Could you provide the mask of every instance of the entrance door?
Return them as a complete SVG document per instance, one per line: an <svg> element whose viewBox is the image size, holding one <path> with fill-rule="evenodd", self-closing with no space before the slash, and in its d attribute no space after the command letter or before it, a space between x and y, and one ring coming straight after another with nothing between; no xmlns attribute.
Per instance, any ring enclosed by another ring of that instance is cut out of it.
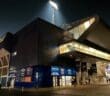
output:
<svg viewBox="0 0 110 96"><path fill-rule="evenodd" d="M60 81L60 86L71 86L72 84L72 76L61 76Z"/></svg>

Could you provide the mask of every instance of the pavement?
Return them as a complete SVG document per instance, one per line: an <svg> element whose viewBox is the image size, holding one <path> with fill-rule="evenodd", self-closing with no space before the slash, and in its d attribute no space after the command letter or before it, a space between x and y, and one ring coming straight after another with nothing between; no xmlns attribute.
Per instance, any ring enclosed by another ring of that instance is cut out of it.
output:
<svg viewBox="0 0 110 96"><path fill-rule="evenodd" d="M110 85L79 85L77 86L67 87L65 87L61 88L63 87L49 88L37 88L35 89L36 88L26 89L23 88L19 89L2 89L0 92L0 96L110 96Z"/></svg>

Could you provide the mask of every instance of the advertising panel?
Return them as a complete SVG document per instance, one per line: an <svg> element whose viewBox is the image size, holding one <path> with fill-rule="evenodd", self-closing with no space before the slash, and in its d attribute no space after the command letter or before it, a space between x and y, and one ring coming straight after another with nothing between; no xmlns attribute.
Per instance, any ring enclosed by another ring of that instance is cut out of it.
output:
<svg viewBox="0 0 110 96"><path fill-rule="evenodd" d="M51 69L51 75L55 76L59 76L60 74L60 68L56 66L52 66Z"/></svg>
<svg viewBox="0 0 110 96"><path fill-rule="evenodd" d="M73 76L77 73L76 72L74 68L65 68L66 72L66 75L69 76Z"/></svg>
<svg viewBox="0 0 110 96"><path fill-rule="evenodd" d="M25 68L20 69L22 70L17 71L16 77L16 81L19 82L31 82L32 74L32 70L33 72L32 67L27 67ZM12 73L12 75L13 75L13 74Z"/></svg>
<svg viewBox="0 0 110 96"><path fill-rule="evenodd" d="M32 77L31 76L28 76L24 77L24 82L28 82L28 83L32 82Z"/></svg>
<svg viewBox="0 0 110 96"><path fill-rule="evenodd" d="M106 67L105 72L106 70L106 75L107 79L110 79L110 65L109 63Z"/></svg>
<svg viewBox="0 0 110 96"><path fill-rule="evenodd" d="M57 76L61 76L59 75L64 76L74 76L76 74L76 70L73 68L65 68L54 66L52 66L51 69L51 75Z"/></svg>
<svg viewBox="0 0 110 96"><path fill-rule="evenodd" d="M31 76L32 74L32 67L27 67L26 69L25 76Z"/></svg>
<svg viewBox="0 0 110 96"><path fill-rule="evenodd" d="M65 69L64 68L60 68L60 73L61 75L65 75Z"/></svg>

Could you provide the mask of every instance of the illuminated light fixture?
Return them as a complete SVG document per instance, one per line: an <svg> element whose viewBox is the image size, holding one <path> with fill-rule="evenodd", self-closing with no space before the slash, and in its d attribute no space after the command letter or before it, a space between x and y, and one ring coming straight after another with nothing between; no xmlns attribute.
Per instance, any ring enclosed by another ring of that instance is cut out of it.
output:
<svg viewBox="0 0 110 96"><path fill-rule="evenodd" d="M96 51L94 49L90 47L89 50L92 52Z"/></svg>
<svg viewBox="0 0 110 96"><path fill-rule="evenodd" d="M90 22L88 21L84 23L84 25L86 29L89 28L90 24Z"/></svg>
<svg viewBox="0 0 110 96"><path fill-rule="evenodd" d="M51 0L49 0L50 5L56 10L58 10L58 5L54 2Z"/></svg>
<svg viewBox="0 0 110 96"><path fill-rule="evenodd" d="M18 55L17 54L16 50L14 53L11 54L14 56Z"/></svg>
<svg viewBox="0 0 110 96"><path fill-rule="evenodd" d="M76 44L73 46L77 47L80 45Z"/></svg>
<svg viewBox="0 0 110 96"><path fill-rule="evenodd" d="M71 54L68 56L73 57L73 55Z"/></svg>

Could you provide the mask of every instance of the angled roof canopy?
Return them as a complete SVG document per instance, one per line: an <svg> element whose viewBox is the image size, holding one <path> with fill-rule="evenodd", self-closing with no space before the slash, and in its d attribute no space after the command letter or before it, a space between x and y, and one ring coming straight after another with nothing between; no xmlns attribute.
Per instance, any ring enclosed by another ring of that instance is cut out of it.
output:
<svg viewBox="0 0 110 96"><path fill-rule="evenodd" d="M95 22L95 18L93 17L89 19L90 20L85 21L77 26L74 27L68 30L70 34L74 34L73 35L76 40L80 38L84 33L84 31L85 33L87 29Z"/></svg>
<svg viewBox="0 0 110 96"><path fill-rule="evenodd" d="M68 29L68 33L70 33L67 35L72 35L73 37L73 39L75 39L80 42L87 45L100 50L110 53L110 38L109 40L110 36L110 28L100 17L96 15L96 16L89 17L78 21L73 23L72 25L71 23L71 27Z"/></svg>
<svg viewBox="0 0 110 96"><path fill-rule="evenodd" d="M75 41L70 41L72 42L69 42L65 44L59 46L59 50L60 54L63 54L71 52L77 51L81 53L82 53L96 57L103 59L108 60L110 61L110 54L107 53L100 50L98 50L89 46L79 43Z"/></svg>

